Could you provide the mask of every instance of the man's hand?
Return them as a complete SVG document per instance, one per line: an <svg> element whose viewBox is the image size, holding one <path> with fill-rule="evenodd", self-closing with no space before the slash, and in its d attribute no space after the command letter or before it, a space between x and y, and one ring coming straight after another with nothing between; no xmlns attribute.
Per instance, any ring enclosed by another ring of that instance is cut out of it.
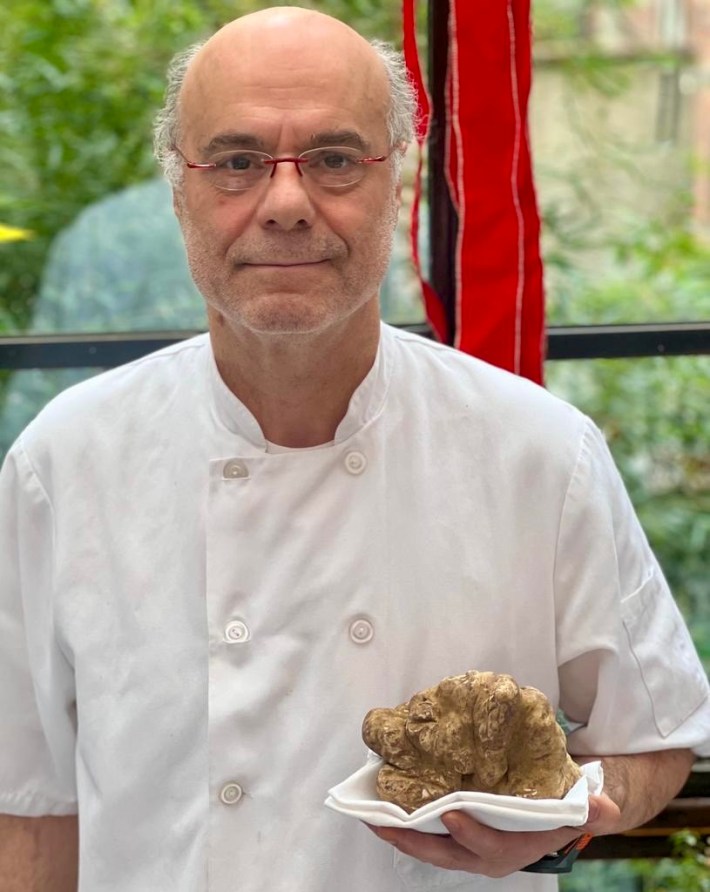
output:
<svg viewBox="0 0 710 892"><path fill-rule="evenodd" d="M585 825L574 828L566 827L550 831L511 832L491 829L459 811L448 812L441 818L451 836L427 834L409 830L369 827L376 835L407 855L443 868L469 872L495 878L503 877L515 872L562 848L571 841L586 833L594 835L613 832L619 821L620 810L608 796L590 796L589 819Z"/></svg>
<svg viewBox="0 0 710 892"><path fill-rule="evenodd" d="M604 757L605 794L590 797L588 821L585 825L575 828L566 827L551 831L535 832L498 831L487 827L460 812L452 811L442 816L442 821L449 831L450 837L391 828L370 828L379 837L407 855L443 868L470 872L496 878L503 877L534 863L547 854L557 851L582 834L603 835L623 832L644 823L657 814L680 789L687 778L694 759L692 752L685 750L670 750L652 753ZM579 762L592 761L595 757L578 757Z"/></svg>

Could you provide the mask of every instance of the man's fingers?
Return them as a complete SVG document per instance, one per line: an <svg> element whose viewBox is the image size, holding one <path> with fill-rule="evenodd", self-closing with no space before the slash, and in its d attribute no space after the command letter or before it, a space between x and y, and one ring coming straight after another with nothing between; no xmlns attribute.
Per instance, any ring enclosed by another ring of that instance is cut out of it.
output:
<svg viewBox="0 0 710 892"><path fill-rule="evenodd" d="M558 850L580 835L580 831L572 828L562 828L551 831L535 831L517 832L494 830L461 813L451 812L442 816L442 821L450 832L453 839L463 847L475 851L478 856L490 863L516 863L518 869L534 862L544 855Z"/></svg>
<svg viewBox="0 0 710 892"><path fill-rule="evenodd" d="M477 855L461 846L451 836L421 833L417 831L370 827L380 838L394 846L398 851L422 861L446 869L467 871L473 873L483 873L483 863Z"/></svg>
<svg viewBox="0 0 710 892"><path fill-rule="evenodd" d="M461 870L493 877L504 877L538 860L543 856L563 847L579 835L579 831L569 828L546 832L509 832L492 829L459 812L449 812L442 816L442 822L449 831L450 836L420 833L416 831L370 827L380 838L396 847L400 852L445 869Z"/></svg>
<svg viewBox="0 0 710 892"><path fill-rule="evenodd" d="M493 862L502 860L505 856L506 851L505 838L503 833L487 827L474 819L456 812L450 812L442 815L442 822L456 842L464 848L475 853L482 858Z"/></svg>

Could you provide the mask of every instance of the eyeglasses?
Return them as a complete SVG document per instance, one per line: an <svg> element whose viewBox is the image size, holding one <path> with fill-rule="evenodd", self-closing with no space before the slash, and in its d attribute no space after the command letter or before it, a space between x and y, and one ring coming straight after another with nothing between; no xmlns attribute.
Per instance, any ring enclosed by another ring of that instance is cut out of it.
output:
<svg viewBox="0 0 710 892"><path fill-rule="evenodd" d="M251 188L268 177L274 177L278 163L294 163L299 175L304 176L319 187L338 188L353 185L364 177L369 165L386 161L391 154L368 158L362 152L350 147L326 147L310 149L296 156L276 158L261 151L235 149L215 154L209 162L201 163L188 160L179 148L174 147L189 168L205 172L215 187L228 191L242 191Z"/></svg>

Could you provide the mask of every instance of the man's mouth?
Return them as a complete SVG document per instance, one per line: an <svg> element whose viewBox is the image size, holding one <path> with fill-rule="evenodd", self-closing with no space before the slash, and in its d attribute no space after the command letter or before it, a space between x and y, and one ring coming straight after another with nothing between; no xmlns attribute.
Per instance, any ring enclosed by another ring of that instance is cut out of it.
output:
<svg viewBox="0 0 710 892"><path fill-rule="evenodd" d="M282 261L256 262L247 262L242 265L257 268L285 269L299 267L316 266L328 262L322 258L321 260L304 260Z"/></svg>

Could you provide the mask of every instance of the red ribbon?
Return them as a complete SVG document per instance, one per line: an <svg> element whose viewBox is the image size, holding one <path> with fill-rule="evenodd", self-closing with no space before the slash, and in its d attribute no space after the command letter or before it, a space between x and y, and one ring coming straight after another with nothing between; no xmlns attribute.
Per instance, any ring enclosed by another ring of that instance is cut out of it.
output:
<svg viewBox="0 0 710 892"><path fill-rule="evenodd" d="M496 0L474 5L466 0L450 0L449 64L451 83L451 139L455 147L450 159L450 177L458 195L459 232L456 250L457 291L455 347L504 368L542 383L543 303L542 268L539 243L540 225L533 182L528 132L527 108L531 82L530 0Z"/></svg>
<svg viewBox="0 0 710 892"><path fill-rule="evenodd" d="M422 285L427 316L439 339L449 340L460 349L541 383L543 375L544 329L543 274L539 243L540 225L532 173L527 112L531 81L530 0L492 0L474 4L467 0L449 0L449 56L447 86L447 163L451 198L460 218L456 253L456 329L448 334L444 306L421 276L418 247L418 217L421 188L419 172L416 179L412 224L412 252ZM430 101L422 78L416 42L415 0L404 0L403 8L405 60L416 87L423 123L417 135L420 163L428 128Z"/></svg>

